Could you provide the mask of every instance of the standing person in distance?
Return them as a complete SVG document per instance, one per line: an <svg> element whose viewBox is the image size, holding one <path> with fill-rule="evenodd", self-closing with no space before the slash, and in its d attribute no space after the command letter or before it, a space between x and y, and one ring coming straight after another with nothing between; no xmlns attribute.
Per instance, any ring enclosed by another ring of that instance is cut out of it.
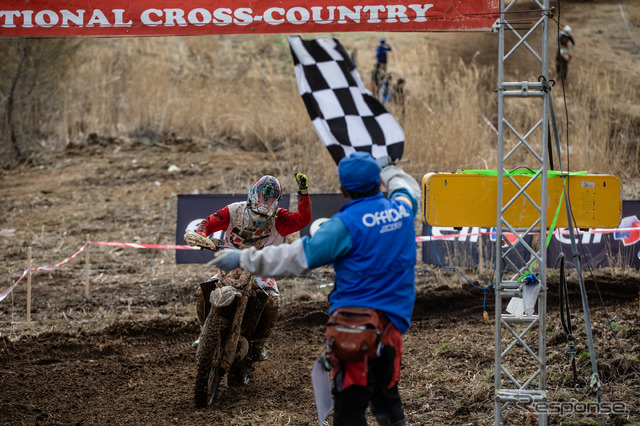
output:
<svg viewBox="0 0 640 426"><path fill-rule="evenodd" d="M401 115L404 119L405 111L405 101L408 94L406 87L406 83L404 78L399 78L393 90L391 98L392 102L401 107Z"/></svg>
<svg viewBox="0 0 640 426"><path fill-rule="evenodd" d="M380 101L380 89L382 85L383 81L384 74L379 63L376 63L374 68L371 73L371 79L370 86L373 97Z"/></svg>
<svg viewBox="0 0 640 426"><path fill-rule="evenodd" d="M394 87L392 82L393 78L391 74L387 74L382 84L382 89L381 104L385 104L391 102L394 90Z"/></svg>
<svg viewBox="0 0 640 426"><path fill-rule="evenodd" d="M379 44L376 50L376 58L377 64L380 64L380 69L385 75L387 71L387 61L388 63L387 52L392 51L392 47L388 44L387 44L385 39L381 39Z"/></svg>
<svg viewBox="0 0 640 426"><path fill-rule="evenodd" d="M229 244L239 249L253 247L259 249L267 246L282 244L286 236L302 229L309 224L312 218L312 210L308 192L308 177L297 172L295 176L298 187L298 212L293 212L278 206L283 192L279 181L273 176L265 175L254 182L249 191L247 201L230 204L207 217L196 227L196 232L205 238L217 231L225 231L224 240ZM266 276L255 276L256 283L266 292L269 297L255 331L252 346L252 357L254 361L263 361L267 359L266 344L274 328L279 316L279 294L276 279ZM225 284L234 285L234 279L239 277L242 271L238 268L237 270L219 272L215 277ZM197 300L197 313L200 323L204 325L204 299L201 289L198 287ZM194 241L187 240L188 245L196 245ZM196 340L194 347L200 342Z"/></svg>
<svg viewBox="0 0 640 426"><path fill-rule="evenodd" d="M575 41L572 35L572 28L566 24L557 39L557 47L558 47L556 59L556 74L562 81L566 81L568 70L568 64L571 58L571 51L575 46Z"/></svg>
<svg viewBox="0 0 640 426"><path fill-rule="evenodd" d="M408 330L415 300L415 274L416 252L414 217L417 212L420 188L417 182L400 168L390 164L387 156L376 160L368 153L356 152L340 161L338 171L342 194L349 200L339 212L321 226L311 238L304 237L292 243L262 249L224 250L218 253L213 263L224 270L231 270L239 265L253 273L276 276L298 275L323 265L332 264L335 270L335 287L329 297L330 315L340 308L353 307L371 308L377 312L385 328L382 337L383 348L379 356L368 360L352 361L337 360L333 365L334 425L363 426L367 424L365 415L368 405L380 425L405 425L405 417L398 389L401 359L403 354L402 335ZM381 181L389 193L386 199L380 189Z"/></svg>

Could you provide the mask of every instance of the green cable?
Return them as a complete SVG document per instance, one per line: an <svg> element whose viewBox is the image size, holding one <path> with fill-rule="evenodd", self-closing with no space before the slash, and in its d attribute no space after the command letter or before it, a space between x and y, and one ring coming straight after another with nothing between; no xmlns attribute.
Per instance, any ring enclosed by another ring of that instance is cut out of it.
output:
<svg viewBox="0 0 640 426"><path fill-rule="evenodd" d="M479 170L459 170L455 173L466 174L475 174L487 176L497 177L497 170L477 169ZM586 171L580 171L576 172L564 173L560 171L547 171L547 177L559 177L571 175L586 175L589 173ZM503 172L503 176L533 176L536 172L529 170L514 170L510 172Z"/></svg>
<svg viewBox="0 0 640 426"><path fill-rule="evenodd" d="M563 191L560 198L558 206L555 212L554 217L550 226L546 239L545 249L547 249L553 234L559 215L564 198L566 179L564 176L563 181ZM524 273L516 282L520 282L529 274ZM536 259L529 267L530 274L534 274L531 268L537 261Z"/></svg>

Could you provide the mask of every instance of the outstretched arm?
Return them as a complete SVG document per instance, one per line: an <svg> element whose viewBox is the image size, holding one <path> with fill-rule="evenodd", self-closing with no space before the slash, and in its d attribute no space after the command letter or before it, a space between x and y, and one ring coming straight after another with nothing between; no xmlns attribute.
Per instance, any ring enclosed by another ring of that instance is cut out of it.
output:
<svg viewBox="0 0 640 426"><path fill-rule="evenodd" d="M421 194L421 190L420 186L416 180L397 166L389 164L389 157L384 157L376 160L382 168L380 176L383 185L386 187L389 194L388 198L402 200L409 204L413 211L414 216L417 212Z"/></svg>
<svg viewBox="0 0 640 426"><path fill-rule="evenodd" d="M256 275L278 277L299 275L311 269L328 264L342 257L348 253L352 246L350 234L342 221L337 218L332 218L321 226L312 238L304 237L292 243L266 247L260 250L253 248L242 250L224 250L218 254L211 264L226 270L230 270L240 266Z"/></svg>

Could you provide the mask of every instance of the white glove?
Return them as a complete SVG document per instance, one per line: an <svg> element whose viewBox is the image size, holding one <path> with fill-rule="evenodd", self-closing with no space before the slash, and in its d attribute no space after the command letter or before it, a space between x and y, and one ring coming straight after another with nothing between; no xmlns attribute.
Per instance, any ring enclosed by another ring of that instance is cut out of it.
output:
<svg viewBox="0 0 640 426"><path fill-rule="evenodd" d="M375 159L376 162L380 168L381 169L383 169L388 166L394 164L391 158L392 157L386 156L379 157Z"/></svg>
<svg viewBox="0 0 640 426"><path fill-rule="evenodd" d="M236 269L240 264L240 260L242 251L237 249L225 249L216 253L216 254L214 259L207 263L208 266L215 266L221 269L226 272Z"/></svg>

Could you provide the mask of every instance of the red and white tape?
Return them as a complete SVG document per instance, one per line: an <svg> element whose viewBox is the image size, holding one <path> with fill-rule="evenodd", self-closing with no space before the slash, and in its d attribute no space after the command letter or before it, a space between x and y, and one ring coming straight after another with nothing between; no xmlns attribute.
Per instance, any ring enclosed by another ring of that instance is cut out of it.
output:
<svg viewBox="0 0 640 426"><path fill-rule="evenodd" d="M97 245L134 248L141 249L167 249L176 250L180 249L195 250L199 250L201 248L182 245L167 245L145 244L110 242L87 242L75 253L71 256L56 264L29 268L25 270L17 281L11 286L0 293L0 301L4 300L30 271L34 272L37 271L51 271L67 263L76 257L86 249L91 244Z"/></svg>
<svg viewBox="0 0 640 426"><path fill-rule="evenodd" d="M169 245L147 244L112 242L87 242L73 255L54 265L50 265L30 268L26 269L14 284L0 293L0 301L4 300L30 271L48 271L56 269L74 259L90 245L98 245L116 247L124 247L140 249L158 249L181 250L202 250L198 247L194 247L183 245ZM473 233L465 233L451 234L432 236L420 236L416 237L416 242L424 242L442 240L451 240L457 238L463 238L484 235L495 235L495 232L475 232ZM633 232L638 232L640 228L634 227L630 228L602 229L591 229L588 231L575 230L575 234L596 233ZM556 229L553 234L569 234L569 230L561 229ZM511 233L505 233L507 237L511 241L516 239L509 238L509 236L516 237ZM534 235L533 232L528 235Z"/></svg>
<svg viewBox="0 0 640 426"><path fill-rule="evenodd" d="M202 250L198 247L194 247L183 245L168 245L146 244L127 243L111 242L91 242L87 244L101 245L106 246L125 247L143 249L159 249L182 250Z"/></svg>
<svg viewBox="0 0 640 426"><path fill-rule="evenodd" d="M496 232L490 232L481 232L449 234L430 236L420 236L416 237L416 242L424 242L442 240L453 240L457 238L462 238L485 235L496 235ZM579 229L574 230L574 235L593 234L602 234L624 232L640 232L640 228L636 227L629 228L617 228L613 229L597 228L591 229L587 231L583 231ZM559 235L569 235L571 232L567 229L555 229L552 234ZM512 241L515 239L515 234L508 232L503 232L504 235ZM526 235L537 235L540 233L530 233ZM525 234L517 234L521 236Z"/></svg>

